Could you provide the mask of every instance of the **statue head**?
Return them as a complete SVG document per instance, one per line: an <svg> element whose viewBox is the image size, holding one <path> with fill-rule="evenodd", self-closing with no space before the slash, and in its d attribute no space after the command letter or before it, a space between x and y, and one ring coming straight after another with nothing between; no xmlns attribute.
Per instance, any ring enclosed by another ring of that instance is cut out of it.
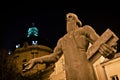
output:
<svg viewBox="0 0 120 80"><path fill-rule="evenodd" d="M78 19L77 15L73 13L67 13L66 15L66 19L67 23L66 21L67 26L66 29L67 27L67 32L73 31L73 30L77 29L77 28L82 26L82 22Z"/></svg>

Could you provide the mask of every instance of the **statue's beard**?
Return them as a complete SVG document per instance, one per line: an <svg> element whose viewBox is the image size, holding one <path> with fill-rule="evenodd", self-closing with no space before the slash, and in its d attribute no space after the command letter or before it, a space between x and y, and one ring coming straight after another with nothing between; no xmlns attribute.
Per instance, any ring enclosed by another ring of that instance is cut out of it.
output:
<svg viewBox="0 0 120 80"><path fill-rule="evenodd" d="M71 26L67 26L67 32L70 32L74 30L75 29Z"/></svg>
<svg viewBox="0 0 120 80"><path fill-rule="evenodd" d="M68 22L67 23L66 28L68 33L69 32L70 32L76 29L76 25L74 23Z"/></svg>

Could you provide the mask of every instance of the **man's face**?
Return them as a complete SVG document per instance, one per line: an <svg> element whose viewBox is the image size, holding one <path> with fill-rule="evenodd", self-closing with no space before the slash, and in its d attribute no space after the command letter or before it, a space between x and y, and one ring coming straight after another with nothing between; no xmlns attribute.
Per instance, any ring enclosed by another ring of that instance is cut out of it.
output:
<svg viewBox="0 0 120 80"><path fill-rule="evenodd" d="M69 13L66 15L66 19L67 23L66 21L67 25L67 28L66 26L67 32L73 31L75 28L76 22L76 18L75 14L71 13Z"/></svg>
<svg viewBox="0 0 120 80"><path fill-rule="evenodd" d="M72 15L67 15L66 18L67 22L70 22L74 19Z"/></svg>

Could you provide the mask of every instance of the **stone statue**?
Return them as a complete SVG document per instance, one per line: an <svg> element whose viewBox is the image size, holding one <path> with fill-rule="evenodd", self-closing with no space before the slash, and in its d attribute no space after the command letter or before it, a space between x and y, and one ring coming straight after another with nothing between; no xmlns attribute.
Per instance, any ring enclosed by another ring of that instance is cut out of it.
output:
<svg viewBox="0 0 120 80"><path fill-rule="evenodd" d="M93 67L92 65L87 58L87 57L86 53L90 42L92 45L99 37L99 36L91 26L87 25L82 26L82 22L78 19L77 15L73 13L70 13L66 14L66 19L67 23L66 28L67 32L64 36L59 39L55 48L54 49L53 53L49 55L44 56L32 59L25 64L26 68L22 71L26 71L32 68L35 64L40 63L42 64L43 63L55 62L58 61L62 54L64 54L65 60L66 79L69 80L96 80L94 73ZM112 54L114 53L112 49L106 44L102 44L102 45L99 49L101 50L99 50L101 54L106 53L104 54L108 53L107 55ZM104 56L106 57L108 56Z"/></svg>

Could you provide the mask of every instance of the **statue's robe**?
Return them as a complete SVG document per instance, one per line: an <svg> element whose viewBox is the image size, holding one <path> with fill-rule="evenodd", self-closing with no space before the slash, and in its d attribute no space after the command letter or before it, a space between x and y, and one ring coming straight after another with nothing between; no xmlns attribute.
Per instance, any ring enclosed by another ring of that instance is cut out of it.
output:
<svg viewBox="0 0 120 80"><path fill-rule="evenodd" d="M96 33L90 26L86 25L87 26L81 27L79 28L66 34L61 38L59 39L57 44L55 48L53 53L52 54L47 56L43 58L44 62L49 62L54 60L60 58L61 55L64 54L65 60L65 66L66 76L67 80L96 80L95 77L95 75L92 64L91 64L87 58L87 57L86 53L89 45L89 42L94 43L99 37L97 33L96 35Z"/></svg>

